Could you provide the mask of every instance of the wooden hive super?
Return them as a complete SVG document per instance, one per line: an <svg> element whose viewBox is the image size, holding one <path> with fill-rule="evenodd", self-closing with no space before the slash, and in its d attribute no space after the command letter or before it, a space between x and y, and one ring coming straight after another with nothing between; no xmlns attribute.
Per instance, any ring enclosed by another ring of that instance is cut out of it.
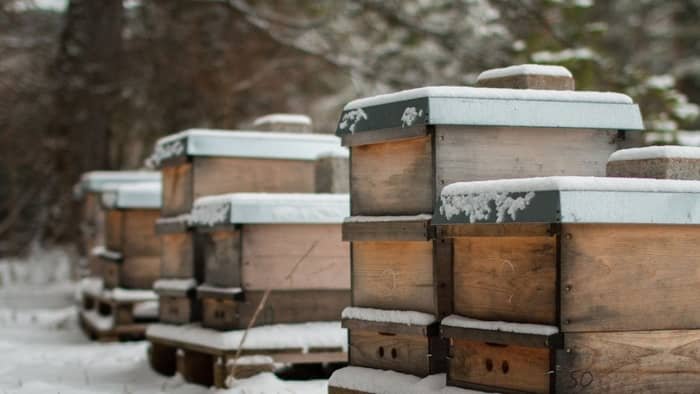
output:
<svg viewBox="0 0 700 394"><path fill-rule="evenodd" d="M136 183L117 186L104 192L102 196L102 204L105 210L105 247L95 252L103 262L102 275L105 287L110 288L119 287L141 289L150 289L160 273L160 244L154 230L154 223L159 216L161 183Z"/></svg>
<svg viewBox="0 0 700 394"><path fill-rule="evenodd" d="M700 241L700 182L663 180L579 177L539 178L457 183L442 189L439 214L434 217L438 237L452 241L453 315L442 321L442 335L450 340L448 383L457 386L503 392L695 392L700 382L700 364L697 357L700 329L700 308L694 292L699 285L697 245Z"/></svg>
<svg viewBox="0 0 700 394"><path fill-rule="evenodd" d="M349 212L348 196L344 194L272 194L239 193L198 199L192 213L192 220L203 239L203 253L206 264L205 283L196 290L202 302L203 327L227 330L246 327L266 290L273 289L255 325L339 320L341 310L350 303L350 271L348 247L341 240L341 221Z"/></svg>

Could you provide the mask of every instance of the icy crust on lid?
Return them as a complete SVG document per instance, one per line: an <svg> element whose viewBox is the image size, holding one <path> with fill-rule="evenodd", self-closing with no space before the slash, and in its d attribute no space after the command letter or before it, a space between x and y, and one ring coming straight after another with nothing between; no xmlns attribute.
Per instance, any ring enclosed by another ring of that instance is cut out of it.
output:
<svg viewBox="0 0 700 394"><path fill-rule="evenodd" d="M256 126L264 124L284 123L287 124L298 124L312 126L312 121L310 117L306 115L302 114L294 114L276 113L263 116L255 119L253 123Z"/></svg>
<svg viewBox="0 0 700 394"><path fill-rule="evenodd" d="M446 386L446 373L431 375L424 378L388 370L375 369L363 367L347 366L334 372L328 382L329 386L371 393L394 394L466 394L483 393L480 391L476 391L454 387Z"/></svg>
<svg viewBox="0 0 700 394"><path fill-rule="evenodd" d="M560 330L555 326L533 324L515 323L499 321L486 321L474 319L456 315L450 315L442 320L441 324L445 326L472 329L495 331L524 334L539 335L547 336L557 334Z"/></svg>
<svg viewBox="0 0 700 394"><path fill-rule="evenodd" d="M654 146L638 148L634 148L619 150L613 153L608 160L610 162L616 161L639 160L666 158L691 159L696 160L700 159L700 147L694 147L670 145L664 146Z"/></svg>
<svg viewBox="0 0 700 394"><path fill-rule="evenodd" d="M437 321L434 315L426 313L411 311L385 310L371 308L353 307L346 307L342 312L342 319L353 319L377 322L396 323L401 324L427 326Z"/></svg>
<svg viewBox="0 0 700 394"><path fill-rule="evenodd" d="M279 193L234 193L229 194L201 197L195 201L190 218L190 225L211 226L218 224L273 223L296 223L303 224L342 223L343 219L350 214L349 199L349 194L325 194L301 193L297 194Z"/></svg>
<svg viewBox="0 0 700 394"><path fill-rule="evenodd" d="M109 184L105 185L105 190L102 194L102 202L105 207L110 208L141 209L156 209L161 207L161 182L138 182L140 183L120 184Z"/></svg>
<svg viewBox="0 0 700 394"><path fill-rule="evenodd" d="M341 327L340 322L308 322L310 323L269 325L250 328L242 348L247 350L260 349L277 349L300 348L306 353L311 348L341 348L347 351L347 331ZM203 328L198 324L180 326L161 324L150 324L147 330L147 336L198 345L216 349L227 350L238 349L244 330L237 330L222 332L216 330Z"/></svg>
<svg viewBox="0 0 700 394"><path fill-rule="evenodd" d="M319 153L333 149L340 146L340 139L334 135L251 131L196 129L190 129L161 138L156 142L154 151L147 161L148 165L157 167L165 160L183 155L257 158L302 160L315 160Z"/></svg>
<svg viewBox="0 0 700 394"><path fill-rule="evenodd" d="M520 65L514 65L512 66L487 70L479 74L476 81L522 75L542 75L556 77L574 78L571 73L567 68L562 66L533 64L524 64Z"/></svg>
<svg viewBox="0 0 700 394"><path fill-rule="evenodd" d="M432 87L424 87L359 99L350 102L344 107L344 111L391 103L427 97L434 97L464 99L503 100L538 101L569 102L582 102L608 104L633 104L632 98L624 94L611 92L577 91L519 89L491 88L484 88L457 86L436 86Z"/></svg>
<svg viewBox="0 0 700 394"><path fill-rule="evenodd" d="M166 291L180 291L185 292L196 287L198 282L194 279L159 279L154 282L153 289L157 291L159 290Z"/></svg>
<svg viewBox="0 0 700 394"><path fill-rule="evenodd" d="M110 184L120 184L138 182L160 182L161 178L160 172L150 171L94 171L85 173L82 175L76 191L80 194L83 192L99 192L103 191L105 185Z"/></svg>

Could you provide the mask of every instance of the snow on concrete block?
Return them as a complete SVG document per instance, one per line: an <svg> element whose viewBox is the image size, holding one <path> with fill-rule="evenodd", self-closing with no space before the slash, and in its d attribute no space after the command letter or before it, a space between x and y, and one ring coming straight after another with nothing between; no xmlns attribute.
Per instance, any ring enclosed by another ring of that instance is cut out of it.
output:
<svg viewBox="0 0 700 394"><path fill-rule="evenodd" d="M260 117L254 120L253 125L253 130L264 131L292 132L295 133L312 133L312 121L309 116L302 114L275 113Z"/></svg>
<svg viewBox="0 0 700 394"><path fill-rule="evenodd" d="M575 82L572 75L569 70L562 66L529 64L524 64L500 68L492 69L482 72L477 79L477 85L481 87L523 89L562 90L575 90Z"/></svg>
<svg viewBox="0 0 700 394"><path fill-rule="evenodd" d="M614 177L647 178L684 180L700 180L700 147L670 146L654 146L639 148L624 149L614 152L610 157L607 164L607 176Z"/></svg>

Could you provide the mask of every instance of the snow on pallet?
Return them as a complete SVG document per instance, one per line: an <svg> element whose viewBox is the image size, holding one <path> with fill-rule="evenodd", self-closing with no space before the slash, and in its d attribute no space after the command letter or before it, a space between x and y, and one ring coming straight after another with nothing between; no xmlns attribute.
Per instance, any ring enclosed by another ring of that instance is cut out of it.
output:
<svg viewBox="0 0 700 394"><path fill-rule="evenodd" d="M80 323L86 335L93 339L104 341L135 339L143 339L145 335L146 324L157 320L159 307L156 294L149 290L112 289L96 292L97 287L97 280L93 283L86 282L82 290L83 300L80 313Z"/></svg>
<svg viewBox="0 0 700 394"><path fill-rule="evenodd" d="M171 375L177 371L188 381L199 384L225 387L227 378L238 363L235 358L245 330L239 330L223 332L205 328L198 324L179 326L163 324L151 324L148 329L146 336L150 342L149 357L153 369L162 374ZM312 322L296 324L282 324L256 327L249 329L240 354L246 356L262 355L267 357L263 360L259 358L248 358L241 360L241 364L256 365L259 370L269 369L273 363L294 364L321 363L338 363L347 361L347 333L338 322Z"/></svg>
<svg viewBox="0 0 700 394"><path fill-rule="evenodd" d="M390 394L474 394L483 392L446 386L446 377L444 373L431 375L422 378L389 370L374 369L361 367L349 366L334 372L329 381L329 394L369 394L373 393Z"/></svg>

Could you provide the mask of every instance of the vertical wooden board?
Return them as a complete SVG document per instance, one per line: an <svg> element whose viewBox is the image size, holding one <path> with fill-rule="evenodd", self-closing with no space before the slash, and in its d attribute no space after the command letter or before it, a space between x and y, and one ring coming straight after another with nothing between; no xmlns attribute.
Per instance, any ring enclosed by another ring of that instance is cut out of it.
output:
<svg viewBox="0 0 700 394"><path fill-rule="evenodd" d="M297 323L313 321L340 321L343 308L350 306L350 290L291 290L285 291L281 290L271 292L265 305L256 320L255 325L290 323ZM264 291L251 291L245 293L245 301L239 302L240 320L241 326L247 326L251 319L263 296Z"/></svg>
<svg viewBox="0 0 700 394"><path fill-rule="evenodd" d="M429 365L429 354L428 337L410 335L382 333L360 330L350 330L349 335L349 361L351 365L356 366L396 371L423 377L430 374Z"/></svg>
<svg viewBox="0 0 700 394"><path fill-rule="evenodd" d="M341 240L341 224L261 224L243 226L242 235L242 275L243 287L249 290L264 290L269 288L280 289L350 289L350 268L349 245Z"/></svg>
<svg viewBox="0 0 700 394"><path fill-rule="evenodd" d="M697 393L700 386L700 329L686 331L652 331L596 333L574 333L565 335L565 346L571 352L559 352L557 358L556 388L558 392L573 393Z"/></svg>
<svg viewBox="0 0 700 394"><path fill-rule="evenodd" d="M159 256L160 252L160 242L158 237L155 232L155 221L160 215L158 210L152 209L131 209L127 210L123 210L123 253L125 257L134 256Z"/></svg>
<svg viewBox="0 0 700 394"><path fill-rule="evenodd" d="M374 144L355 146L351 147L352 155L350 176L351 204L352 215L411 215L433 212L433 180L431 135L425 137Z"/></svg>
<svg viewBox="0 0 700 394"><path fill-rule="evenodd" d="M116 287L120 285L120 264L116 262L106 261L101 259L100 262L101 268L101 272L103 280L104 286L107 288L112 288Z"/></svg>
<svg viewBox="0 0 700 394"><path fill-rule="evenodd" d="M266 159L256 159L205 157L198 156L193 158L193 164L194 198L215 194L245 192L288 193L313 193L315 188L314 161Z"/></svg>
<svg viewBox="0 0 700 394"><path fill-rule="evenodd" d="M436 147L436 190L438 194L445 185L460 181L467 181L563 175L592 176L604 176L608 156L617 149L615 142L616 131L583 129L531 128L440 126L437 128Z"/></svg>
<svg viewBox="0 0 700 394"><path fill-rule="evenodd" d="M134 256L130 257L125 257L123 261L119 264L119 287L137 289L151 289L155 280L159 279L160 273L160 258L157 256Z"/></svg>
<svg viewBox="0 0 700 394"><path fill-rule="evenodd" d="M440 239L433 241L434 255L433 265L435 282L435 293L439 320L453 313L454 307L454 296L453 292L454 288L453 281L453 239Z"/></svg>
<svg viewBox="0 0 700 394"><path fill-rule="evenodd" d="M206 296L201 299L202 313L202 327L224 330L236 329L246 327L239 322L238 302L233 300L215 298Z"/></svg>
<svg viewBox="0 0 700 394"><path fill-rule="evenodd" d="M116 251L123 251L123 232L124 214L122 210L114 209L106 210L105 217L105 245L109 250Z"/></svg>
<svg viewBox="0 0 700 394"><path fill-rule="evenodd" d="M460 339L451 339L450 356L448 371L448 383L464 387L478 387L483 386L491 388L496 391L500 389L531 393L550 393L550 348L532 348L517 346L507 346L476 342Z"/></svg>
<svg viewBox="0 0 700 394"><path fill-rule="evenodd" d="M454 239L454 258L453 262L454 278L454 310L456 314L483 320L501 320L524 323L556 324L557 287L556 236L547 237L462 237Z"/></svg>
<svg viewBox="0 0 700 394"><path fill-rule="evenodd" d="M162 216L167 217L190 212L193 202L192 163L183 163L177 165L162 167L162 204L161 208Z"/></svg>
<svg viewBox="0 0 700 394"><path fill-rule="evenodd" d="M202 243L205 263L205 282L211 285L225 287L241 287L241 230L227 229L214 231L202 234L203 239Z"/></svg>
<svg viewBox="0 0 700 394"><path fill-rule="evenodd" d="M195 277L194 262L194 251L193 234L190 232L182 233L170 233L160 235L161 241L161 277L166 278L181 278L183 279Z"/></svg>
<svg viewBox="0 0 700 394"><path fill-rule="evenodd" d="M353 302L354 306L396 310L410 310L438 314L434 288L435 284L433 268L433 241L411 241L409 242L352 242L353 258L352 282Z"/></svg>
<svg viewBox="0 0 700 394"><path fill-rule="evenodd" d="M564 332L637 330L692 329L700 327L700 248L700 227L696 226L567 224L562 226L561 301L561 326Z"/></svg>
<svg viewBox="0 0 700 394"><path fill-rule="evenodd" d="M100 197L99 193L91 192L86 192L83 198L82 207L82 221L89 224L94 225L97 221L98 211L101 211L100 201Z"/></svg>

